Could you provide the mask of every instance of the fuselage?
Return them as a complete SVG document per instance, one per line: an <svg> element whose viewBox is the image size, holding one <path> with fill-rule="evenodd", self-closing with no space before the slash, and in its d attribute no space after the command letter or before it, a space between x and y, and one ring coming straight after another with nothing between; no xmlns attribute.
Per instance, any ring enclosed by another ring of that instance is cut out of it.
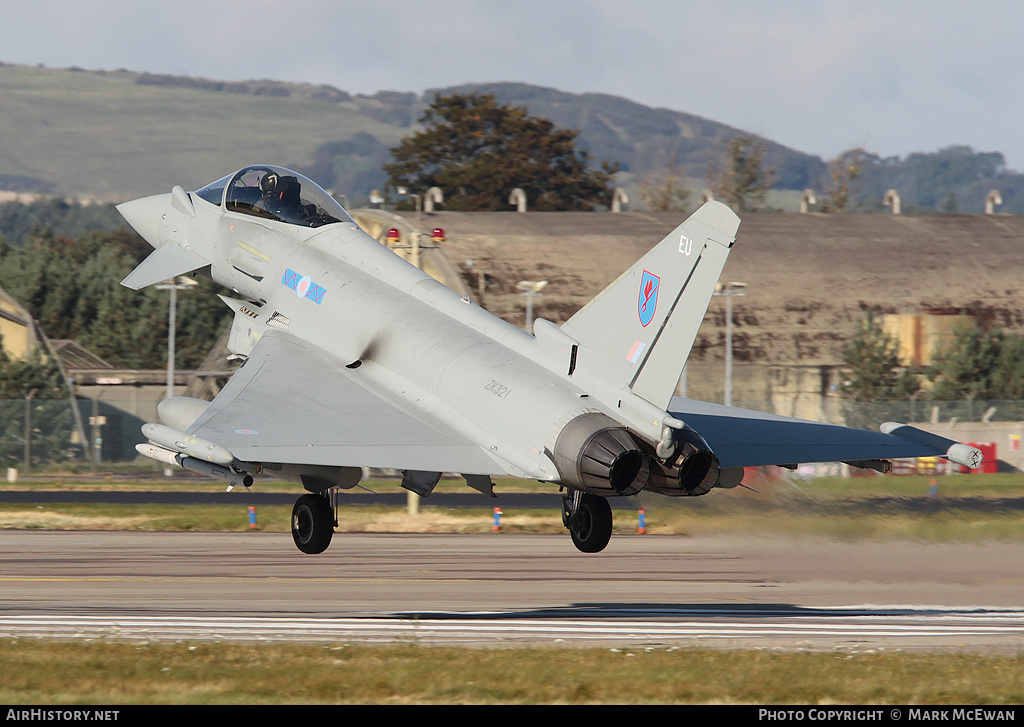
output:
<svg viewBox="0 0 1024 727"><path fill-rule="evenodd" d="M475 445L487 456L458 464L463 475L511 475L558 482L599 495L633 494L647 485L651 455L673 421L668 414L606 375L607 367L576 367L577 357L593 360L592 341L577 341L557 325L538 319L533 336L485 311L398 256L366 234L327 193L302 176L278 167L253 165L189 194L177 186L171 192L119 205L120 211L156 250L122 282L136 289L189 271L205 274L241 297L221 297L236 311L228 346L232 353L246 358L269 329L284 331L340 376L359 385L395 409L407 412L429 429L451 432L457 440ZM396 467L382 460L390 455L367 453L363 467Z"/></svg>
<svg viewBox="0 0 1024 727"><path fill-rule="evenodd" d="M561 370L568 357L546 356L534 337L480 308L385 248L353 223L344 221L317 228L306 228L225 210L201 199L194 199L196 218L178 221L172 236L188 240L191 248L211 260L210 275L216 282L259 304L259 314L239 321L253 327L253 341L271 324L317 347L344 374L390 396L393 402L438 419L481 445L496 461L495 471L478 474L510 474L551 481L559 476L549 454L562 427L571 419L603 408Z"/></svg>

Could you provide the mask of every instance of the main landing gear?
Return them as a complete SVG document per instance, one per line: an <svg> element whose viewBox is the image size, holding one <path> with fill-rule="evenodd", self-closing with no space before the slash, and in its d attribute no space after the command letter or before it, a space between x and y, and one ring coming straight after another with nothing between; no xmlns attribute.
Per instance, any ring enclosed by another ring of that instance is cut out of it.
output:
<svg viewBox="0 0 1024 727"><path fill-rule="evenodd" d="M571 489L563 497L562 518L564 526L569 529L572 540L577 549L586 553L598 553L608 545L612 532L613 521L611 508L606 498Z"/></svg>
<svg viewBox="0 0 1024 727"><path fill-rule="evenodd" d="M333 503L329 497L330 489L322 494L307 494L300 497L294 505L292 515L292 533L294 541L299 550L308 554L318 554L326 550L332 539L334 528L337 524Z"/></svg>
<svg viewBox="0 0 1024 727"><path fill-rule="evenodd" d="M606 547L611 537L613 524L612 511L607 498L587 493L571 488L563 497L562 510L563 525L570 531L571 539L578 550L585 553L598 553ZM300 551L307 554L318 554L324 552L330 544L337 524L332 489L319 494L306 494L297 499L292 512L292 533L294 542Z"/></svg>

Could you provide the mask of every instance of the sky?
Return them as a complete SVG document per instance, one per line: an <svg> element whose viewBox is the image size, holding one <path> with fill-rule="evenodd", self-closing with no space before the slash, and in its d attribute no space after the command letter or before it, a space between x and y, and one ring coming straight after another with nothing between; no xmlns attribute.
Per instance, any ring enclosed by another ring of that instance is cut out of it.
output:
<svg viewBox="0 0 1024 727"><path fill-rule="evenodd" d="M519 81L575 93L598 92L704 117L828 159L856 146L886 157L959 145L1004 153L1009 168L1024 172L1024 140L1020 120L1024 106L1024 53L1019 42L1024 25L1024 3L999 0L982 3L948 0L731 0L696 2L685 0L431 0L423 2L392 0L213 0L160 3L119 0L0 0L0 62L191 75L220 80L267 79L328 84L351 93L372 94L380 90L414 91L477 82Z"/></svg>

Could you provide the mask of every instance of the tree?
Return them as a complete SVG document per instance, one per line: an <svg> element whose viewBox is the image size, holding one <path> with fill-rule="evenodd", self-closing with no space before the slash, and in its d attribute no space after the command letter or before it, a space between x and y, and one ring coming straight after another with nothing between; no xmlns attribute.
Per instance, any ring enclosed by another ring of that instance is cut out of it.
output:
<svg viewBox="0 0 1024 727"><path fill-rule="evenodd" d="M932 383L931 398L937 401L950 401L964 398L973 399L1001 398L995 384L995 373L999 368L1004 348L1004 336L1002 332L985 329L971 318L958 327L950 343L935 352L932 364L926 373Z"/></svg>
<svg viewBox="0 0 1024 727"><path fill-rule="evenodd" d="M54 362L37 353L25 359L12 359L0 345L0 399L20 399L31 393L41 399L54 399L65 398L67 394L58 368Z"/></svg>
<svg viewBox="0 0 1024 727"><path fill-rule="evenodd" d="M999 211L1017 213L1024 211L1024 175L1007 169L1002 154L991 152L977 152L967 146L953 146L934 152L917 152L904 157L883 157L865 151L860 160L861 171L857 178L856 191L850 204L861 211L882 211L886 209L882 201L887 189L897 189L901 195L903 213L954 212L982 212L988 191L998 189L1004 201Z"/></svg>
<svg viewBox="0 0 1024 727"><path fill-rule="evenodd" d="M894 406L895 401L905 403L920 390L920 382L899 360L899 341L885 332L880 324L869 311L845 349L843 359L848 372L841 391L844 402L844 412L848 426L861 427L873 427L889 419L906 420L901 406Z"/></svg>
<svg viewBox="0 0 1024 727"><path fill-rule="evenodd" d="M964 322L955 332L952 340L933 354L933 363L926 373L931 381L931 399L935 402L950 402L944 409L944 416L972 420L997 402L1001 417L1014 420L1024 418L1024 334L983 327L973 319Z"/></svg>
<svg viewBox="0 0 1024 727"><path fill-rule="evenodd" d="M863 149L857 148L846 151L827 163L832 184L830 190L831 199L829 210L841 212L845 210L851 199L851 185L860 175L864 168L864 161L865 153Z"/></svg>
<svg viewBox="0 0 1024 727"><path fill-rule="evenodd" d="M732 207L736 213L753 212L763 205L768 191L774 184L774 170L766 165L767 148L747 137L735 137L727 143L724 156L712 157L709 162L708 177L708 185L714 196Z"/></svg>
<svg viewBox="0 0 1024 727"><path fill-rule="evenodd" d="M667 168L644 176L638 183L641 202L652 211L665 212L687 212L690 192L684 184L685 177L679 172L676 160L678 150L674 150Z"/></svg>
<svg viewBox="0 0 1024 727"><path fill-rule="evenodd" d="M446 208L454 210L503 210L509 207L508 198L513 189L520 188L525 192L530 210L589 210L611 202L613 176L620 170L616 164L602 163L600 170L590 170L588 155L575 147L578 131L559 129L548 119L530 116L525 108L498 103L494 94L454 94L438 95L419 120L426 128L405 138L391 152L394 162L384 166L390 190L403 186L421 194L435 185L443 190Z"/></svg>
<svg viewBox="0 0 1024 727"><path fill-rule="evenodd" d="M103 233L87 232L74 239L41 235L28 240L20 249L0 244L0 281L7 292L24 306L51 338L76 340L115 365L137 368L160 368L166 365L168 302L168 292L152 286L136 293L118 284L151 249L132 232L111 231ZM185 369L199 366L230 319L230 311L213 293L218 288L212 281L198 276L200 288L178 298L177 365Z"/></svg>
<svg viewBox="0 0 1024 727"><path fill-rule="evenodd" d="M997 394L999 399L1020 402L1024 402L1024 335L1017 333L1005 333L1002 338L999 360L992 374L993 391Z"/></svg>
<svg viewBox="0 0 1024 727"><path fill-rule="evenodd" d="M885 332L880 324L869 311L845 349L843 359L849 373L843 388L844 397L854 401L883 401L904 399L915 393L919 388L918 380L902 364L899 357L899 340Z"/></svg>
<svg viewBox="0 0 1024 727"><path fill-rule="evenodd" d="M355 202L354 195L365 196L360 190L380 189L386 182L382 167L390 155L387 146L366 132L357 132L349 139L321 144L313 153L311 165L296 169L334 193L347 195L351 204Z"/></svg>

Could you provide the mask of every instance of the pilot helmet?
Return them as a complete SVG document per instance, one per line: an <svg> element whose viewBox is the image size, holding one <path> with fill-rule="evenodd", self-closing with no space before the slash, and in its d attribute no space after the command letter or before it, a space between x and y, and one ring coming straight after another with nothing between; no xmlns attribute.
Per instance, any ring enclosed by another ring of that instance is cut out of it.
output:
<svg viewBox="0 0 1024 727"><path fill-rule="evenodd" d="M270 194L275 192L278 186L280 180L280 176L276 172L270 171L261 178L260 183L260 189L266 194Z"/></svg>

